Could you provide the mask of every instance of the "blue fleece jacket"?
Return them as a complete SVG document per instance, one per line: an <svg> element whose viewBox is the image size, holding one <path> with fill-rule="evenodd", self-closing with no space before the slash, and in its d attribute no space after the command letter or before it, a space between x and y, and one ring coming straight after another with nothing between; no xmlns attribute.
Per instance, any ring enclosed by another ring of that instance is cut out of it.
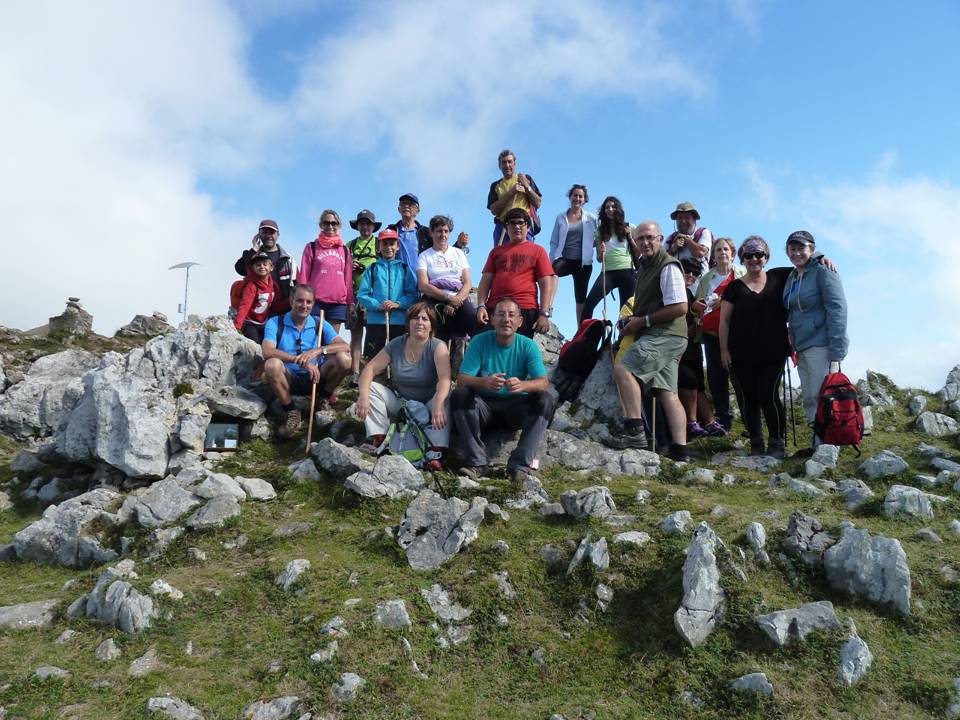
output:
<svg viewBox="0 0 960 720"><path fill-rule="evenodd" d="M785 284L783 298L787 313L794 349L800 352L812 347L827 347L829 358L832 362L842 361L847 354L849 342L847 335L847 306L841 281L838 274L827 269L822 263L823 253L814 253L801 273L794 267Z"/></svg>
<svg viewBox="0 0 960 720"><path fill-rule="evenodd" d="M383 302L389 300L398 303L400 307L391 312L391 325L400 325L404 323L404 313L415 301L418 295L416 278L407 266L399 259L388 260L380 257L364 271L357 295L358 302L367 310L367 324L385 324L386 320L385 313L378 309Z"/></svg>

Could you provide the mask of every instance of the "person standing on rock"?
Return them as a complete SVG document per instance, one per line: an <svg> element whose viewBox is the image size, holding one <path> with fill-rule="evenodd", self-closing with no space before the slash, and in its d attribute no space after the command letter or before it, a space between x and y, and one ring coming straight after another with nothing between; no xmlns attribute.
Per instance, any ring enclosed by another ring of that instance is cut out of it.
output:
<svg viewBox="0 0 960 720"><path fill-rule="evenodd" d="M338 333L340 326L352 311L354 300L352 273L352 260L350 252L344 244L340 233L341 223L340 217L336 211L329 209L322 212L319 219L320 232L316 238L305 246L302 259L300 281L314 289L316 299L312 312L317 317L323 309L325 318Z"/></svg>
<svg viewBox="0 0 960 720"><path fill-rule="evenodd" d="M494 305L493 320L494 331L482 333L471 340L461 365L457 387L452 394L450 404L452 417L461 441L461 449L465 462L465 472L475 478L482 474L488 462L486 447L481 437L483 429L491 425L521 431L519 442L507 461L507 470L514 484L519 486L535 461L542 436L550 421L555 405L540 350L532 340L517 333L522 321L521 307L513 298L503 297Z"/></svg>
<svg viewBox="0 0 960 720"><path fill-rule="evenodd" d="M354 297L357 297L364 271L377 260L377 239L374 234L383 224L377 221L372 211L365 209L358 213L356 219L349 222L351 228L360 232L359 236L347 243L347 247L351 254ZM366 324L366 311L358 301L354 306L354 313L348 313L347 328L351 334L351 387L358 383L363 346L363 337Z"/></svg>
<svg viewBox="0 0 960 720"><path fill-rule="evenodd" d="M583 207L589 198L586 186L581 184L574 184L567 193L570 204L569 208L557 216L551 237L550 255L557 278L573 275L576 323L579 327L584 304L586 300L593 263L593 249L598 226L598 218Z"/></svg>
<svg viewBox="0 0 960 720"><path fill-rule="evenodd" d="M522 323L519 332L531 338L535 332L545 333L549 331L552 305L557 286L556 276L546 251L543 247L531 241L528 233L530 219L525 209L513 208L507 212L504 218L510 234L510 243L493 249L486 260L478 290L477 325L489 325L488 307L494 307L503 297L511 297L521 309Z"/></svg>
<svg viewBox="0 0 960 720"><path fill-rule="evenodd" d="M803 405L806 422L812 426L816 412L821 384L828 371L837 371L848 350L847 321L847 307L840 276L825 266L823 253L817 252L814 237L807 230L793 232L787 239L786 252L793 266L783 290L783 301L787 311L791 341L798 358L798 372L803 390ZM813 447L820 443L819 438L813 436Z"/></svg>
<svg viewBox="0 0 960 720"><path fill-rule="evenodd" d="M632 239L630 225L626 222L624 209L620 200L614 196L608 196L601 205L595 240L597 260L601 263L601 271L585 299L580 318L582 320L592 318L596 306L602 302L606 296L618 290L621 309L633 297L636 287L636 272L635 265L638 252Z"/></svg>
<svg viewBox="0 0 960 720"><path fill-rule="evenodd" d="M535 219L537 211L542 202L542 194L530 175L516 172L516 155L510 150L502 150L498 157L498 164L502 174L502 179L492 181L488 195L487 206L494 216L493 247L496 248L509 242L512 237L507 228L507 212L513 209L522 209L529 218ZM527 229L528 239L532 242L534 237L539 231L539 222L529 223Z"/></svg>
<svg viewBox="0 0 960 720"><path fill-rule="evenodd" d="M272 263L272 274L275 296L269 312L271 316L279 315L290 309L290 296L297 279L297 267L295 262L285 250L278 244L279 230L277 222L271 219L265 219L260 222L258 232L253 236L251 248L244 250L241 256L235 263L235 270L240 276L247 277L251 259L259 253L266 253Z"/></svg>
<svg viewBox="0 0 960 720"><path fill-rule="evenodd" d="M688 258L698 261L701 265L701 276L708 271L708 260L713 240L713 235L709 229L702 227L697 227L700 215L693 203L686 200L678 204L675 210L671 213L670 218L675 221L676 229L667 239L666 244L667 253L681 261Z"/></svg>
<svg viewBox="0 0 960 720"><path fill-rule="evenodd" d="M315 294L311 285L297 284L291 300L292 309L283 315L272 318L266 323L262 351L265 360L264 375L285 413L284 422L277 430L277 437L290 438L299 430L302 420L300 411L296 409L292 395L310 395L312 385L317 383L319 396L331 404L336 400L335 389L350 370L350 349L346 342L338 336L332 325L324 320L320 344L317 340L318 319L311 314L315 303Z"/></svg>
<svg viewBox="0 0 960 720"><path fill-rule="evenodd" d="M665 252L661 228L656 222L646 221L637 226L633 236L640 254L640 264L633 304L633 317L621 324L621 333L637 335L637 339L614 366L614 376L624 409L625 425L620 435L612 437L611 443L618 448L646 448L648 443L644 430L642 415L642 390L654 394L665 414L672 439L668 456L677 461L687 461L689 457L686 442L686 415L679 399L677 386L679 361L687 345L687 327L685 316L688 308L685 285L679 261Z"/></svg>
<svg viewBox="0 0 960 720"><path fill-rule="evenodd" d="M397 232L399 239L399 258L412 271L416 270L419 253L432 246L432 239L428 228L416 220L420 210L419 200L417 196L411 193L407 193L399 197L398 211L400 215L400 220L386 227Z"/></svg>

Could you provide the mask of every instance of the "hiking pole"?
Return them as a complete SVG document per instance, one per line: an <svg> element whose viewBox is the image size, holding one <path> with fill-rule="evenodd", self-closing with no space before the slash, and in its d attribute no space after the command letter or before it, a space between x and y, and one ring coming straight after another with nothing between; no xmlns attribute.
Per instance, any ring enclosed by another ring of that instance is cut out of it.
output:
<svg viewBox="0 0 960 720"><path fill-rule="evenodd" d="M386 325L385 344L388 344L390 341L390 310L385 310ZM391 366L389 363L387 366L387 376L388 380L391 379Z"/></svg>
<svg viewBox="0 0 960 720"><path fill-rule="evenodd" d="M788 357L786 362L789 392L790 402L790 414L794 447L797 447L796 426L795 420L794 401L792 386L792 373L790 369L790 361Z"/></svg>
<svg viewBox="0 0 960 720"><path fill-rule="evenodd" d="M651 430L652 440L652 452L656 453L656 445L657 441L656 430L656 419L657 415L656 398L655 394L651 393L652 405Z"/></svg>
<svg viewBox="0 0 960 720"><path fill-rule="evenodd" d="M311 393L310 410L308 422L307 438L305 456L309 457L312 435L316 402L316 394L318 381L311 384ZM325 310L321 308L316 332L317 336L316 347L320 348L322 339Z"/></svg>
<svg viewBox="0 0 960 720"><path fill-rule="evenodd" d="M785 409L785 413L788 405L787 396L787 384L782 381L781 378L782 391L783 405ZM786 431L786 427L784 427L784 438L785 442L787 434ZM793 445L796 445L795 440ZM791 416L792 414L792 407L791 409Z"/></svg>

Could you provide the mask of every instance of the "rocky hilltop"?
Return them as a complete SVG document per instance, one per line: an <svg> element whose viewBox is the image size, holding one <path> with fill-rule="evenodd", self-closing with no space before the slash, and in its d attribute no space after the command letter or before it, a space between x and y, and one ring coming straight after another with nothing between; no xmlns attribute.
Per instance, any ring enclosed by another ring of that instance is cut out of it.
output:
<svg viewBox="0 0 960 720"><path fill-rule="evenodd" d="M601 443L621 418L608 358L602 358L574 401L560 407L541 447L540 470L517 491L498 472L477 482L453 471L426 477L400 456L375 460L357 451L363 427L346 413L351 393L318 415L314 443L273 441L270 399L252 379L260 348L238 335L225 318L193 318L176 328L142 315L115 339L91 338L87 318L74 307L76 324L45 337L0 330L0 717L324 718L960 717L960 510L959 365L937 393L902 390L872 371L858 385L871 427L860 458L851 449L823 446L808 460L750 456L738 436L696 441L690 463L676 464L649 451L613 451ZM240 427L241 447L234 454L205 449L208 426L221 421ZM562 339L557 332L538 338L548 362L554 362ZM499 458L505 458L515 439L498 438Z"/></svg>

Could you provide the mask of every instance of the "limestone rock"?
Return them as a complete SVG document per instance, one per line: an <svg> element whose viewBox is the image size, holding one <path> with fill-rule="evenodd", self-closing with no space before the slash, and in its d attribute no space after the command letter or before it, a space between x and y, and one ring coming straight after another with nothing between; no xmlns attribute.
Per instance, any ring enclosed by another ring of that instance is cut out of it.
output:
<svg viewBox="0 0 960 720"><path fill-rule="evenodd" d="M354 700L360 689L366 684L366 680L357 674L348 672L341 674L339 682L334 685L332 689L333 694L337 701L342 702L349 702Z"/></svg>
<svg viewBox="0 0 960 720"><path fill-rule="evenodd" d="M93 353L78 349L73 349L41 357L32 364L23 380L10 387L0 397L0 430L8 434L23 438L35 435L47 436L55 432L80 399L83 386L80 379L88 371L97 367L100 361Z"/></svg>
<svg viewBox="0 0 960 720"><path fill-rule="evenodd" d="M121 657L122 652L111 637L100 643L96 649L95 654L96 659L101 662L109 662Z"/></svg>
<svg viewBox="0 0 960 720"><path fill-rule="evenodd" d="M867 529L856 529L851 523L844 523L840 541L825 551L824 564L828 582L833 589L851 595L859 595L878 604L891 606L903 615L910 615L911 576L906 556L898 540L881 536L872 536Z"/></svg>
<svg viewBox="0 0 960 720"><path fill-rule="evenodd" d="M565 511L569 515L579 519L591 517L605 517L618 510L607 486L590 486L579 491L569 490L561 494L560 501Z"/></svg>
<svg viewBox="0 0 960 720"><path fill-rule="evenodd" d="M209 500L222 495L228 495L240 502L246 501L246 493L237 481L229 475L222 473L212 473L205 478L198 486L191 486L190 490L198 497Z"/></svg>
<svg viewBox="0 0 960 720"><path fill-rule="evenodd" d="M689 546L682 572L682 581L684 593L681 605L674 615L674 625L678 632L694 648L705 641L723 615L725 603L725 594L720 585L720 575L715 554L718 541L717 536L707 523L702 522L695 531Z"/></svg>
<svg viewBox="0 0 960 720"><path fill-rule="evenodd" d="M638 547L650 542L651 538L648 533L640 531L629 531L616 534L613 538L613 544L624 544Z"/></svg>
<svg viewBox="0 0 960 720"><path fill-rule="evenodd" d="M373 463L369 457L357 450L338 443L330 437L326 437L311 446L310 452L319 468L328 474L336 478L344 477L363 470L369 470L373 467Z"/></svg>
<svg viewBox="0 0 960 720"><path fill-rule="evenodd" d="M846 687L850 687L858 683L869 669L873 661L873 656L867 644L859 637L852 619L848 623L850 631L850 637L841 649L841 660L838 672L840 683Z"/></svg>
<svg viewBox="0 0 960 720"><path fill-rule="evenodd" d="M497 584L500 595L507 600L512 600L516 599L517 595L516 591L509 579L509 573L506 571L498 571L493 574L493 578Z"/></svg>
<svg viewBox="0 0 960 720"><path fill-rule="evenodd" d="M591 425L595 423L610 424L613 428L622 425L624 420L618 397L616 392L611 392L614 386L611 360L605 352L597 362L593 370L582 386L574 402L576 409L571 419L578 424Z"/></svg>
<svg viewBox="0 0 960 720"><path fill-rule="evenodd" d="M425 485L424 476L405 457L398 455L387 455L378 459L372 469L359 471L349 476L344 483L344 487L364 497L374 498L381 497L400 497L416 495Z"/></svg>
<svg viewBox="0 0 960 720"><path fill-rule="evenodd" d="M927 404L927 397L920 395L916 395L909 398L907 408L910 415L917 416L925 411Z"/></svg>
<svg viewBox="0 0 960 720"><path fill-rule="evenodd" d="M267 404L258 396L246 388L234 385L205 389L197 398L205 403L211 412L245 420L256 420L267 411Z"/></svg>
<svg viewBox="0 0 960 720"><path fill-rule="evenodd" d="M158 613L150 597L142 594L131 586L124 578L135 579L134 563L130 560L123 560L116 565L105 569L100 575L94 588L72 604L68 612L72 617L83 616L92 618L104 624L111 625L127 633L138 633L150 627L152 619L157 617Z"/></svg>
<svg viewBox="0 0 960 720"><path fill-rule="evenodd" d="M821 464L826 468L836 468L839 458L840 448L830 444L821 444L815 450L810 459Z"/></svg>
<svg viewBox="0 0 960 720"><path fill-rule="evenodd" d="M152 582L149 589L152 595L162 595L167 597L172 600L178 601L183 599L184 595L182 591L172 586L160 577Z"/></svg>
<svg viewBox="0 0 960 720"><path fill-rule="evenodd" d="M772 695L774 690L773 686L768 680L765 674L757 672L744 675L736 679L731 685L732 689L739 692Z"/></svg>
<svg viewBox="0 0 960 720"><path fill-rule="evenodd" d="M212 499L188 518L186 525L192 529L201 529L217 527L222 527L227 519L242 514L238 501L231 495L222 495Z"/></svg>
<svg viewBox="0 0 960 720"><path fill-rule="evenodd" d="M747 541L754 553L754 555L758 561L764 564L769 564L770 560L765 548L767 537L765 528L761 523L754 521L749 524L745 533Z"/></svg>
<svg viewBox="0 0 960 720"><path fill-rule="evenodd" d="M300 701L297 696L283 696L267 701L259 701L246 708L243 716L245 720L288 720L299 707Z"/></svg>
<svg viewBox="0 0 960 720"><path fill-rule="evenodd" d="M149 698L147 705L147 709L149 713L156 713L174 720L204 720L202 713L196 708L180 698L172 696L160 696Z"/></svg>
<svg viewBox="0 0 960 720"><path fill-rule="evenodd" d="M463 622L472 614L473 610L462 606L455 602L448 592L443 589L441 585L435 583L430 589L421 591L431 610L442 623Z"/></svg>
<svg viewBox="0 0 960 720"><path fill-rule="evenodd" d="M339 649L339 645L337 640L332 640L325 648L310 655L309 660L314 663L325 663L329 662L335 658Z"/></svg>
<svg viewBox="0 0 960 720"><path fill-rule="evenodd" d="M522 483L520 497L508 499L506 502L507 507L514 509L521 510L539 506L546 504L550 502L550 498L539 479L531 475L526 475L523 479Z"/></svg>
<svg viewBox="0 0 960 720"><path fill-rule="evenodd" d="M59 605L60 601L56 599L49 599L24 603L16 605L0 607L0 628L15 630L22 630L32 628L48 627L52 622L52 609Z"/></svg>
<svg viewBox="0 0 960 720"><path fill-rule="evenodd" d="M40 666L34 672L34 677L42 681L51 679L58 680L64 680L68 679L73 675L68 671L55 666Z"/></svg>
<svg viewBox="0 0 960 720"><path fill-rule="evenodd" d="M866 474L869 479L876 479L896 475L907 470L909 466L903 459L890 450L884 450L867 460L860 466L860 470Z"/></svg>
<svg viewBox="0 0 960 720"><path fill-rule="evenodd" d="M581 541L568 566L566 573L568 575L572 574L580 563L585 559L589 559L596 570L601 571L608 569L609 565L609 553L607 543L605 538L601 538L596 541L591 541L591 535L588 533Z"/></svg>
<svg viewBox="0 0 960 720"><path fill-rule="evenodd" d="M769 487L773 490L778 490L790 492L811 497L823 495L824 491L816 487L808 482L792 478L788 473L780 473L773 476L769 482Z"/></svg>
<svg viewBox="0 0 960 720"><path fill-rule="evenodd" d="M151 646L146 653L132 662L128 669L128 675L131 677L143 677L164 667L157 655L157 651L155 646Z"/></svg>
<svg viewBox="0 0 960 720"><path fill-rule="evenodd" d="M885 517L892 518L902 514L906 516L932 518L934 514L930 498L927 493L914 487L902 485L893 485L889 489L884 502L883 512Z"/></svg>
<svg viewBox="0 0 960 720"><path fill-rule="evenodd" d="M844 479L839 482L837 486L838 491L843 495L848 511L854 511L858 509L870 500L875 495L868 485L861 480L857 479Z"/></svg>
<svg viewBox="0 0 960 720"><path fill-rule="evenodd" d="M932 528L928 527L918 529L914 537L924 541L936 544L942 544L943 540L939 536Z"/></svg>
<svg viewBox="0 0 960 720"><path fill-rule="evenodd" d="M101 546L101 537L90 532L97 521L112 520L107 511L119 501L120 494L105 488L98 488L45 509L41 518L15 534L13 544L16 554L21 560L77 568L85 568L95 563L109 562L117 558L117 552Z"/></svg>
<svg viewBox="0 0 960 720"><path fill-rule="evenodd" d="M408 507L398 528L397 537L398 544L405 550L409 564L416 570L427 570L434 569L453 557L461 548L473 542L477 537L487 503L486 498L474 497L470 504L456 497L445 499L433 491L426 489L421 491Z"/></svg>
<svg viewBox="0 0 960 720"><path fill-rule="evenodd" d="M377 605L373 615L374 622L380 626L392 629L404 629L410 627L411 623L403 598L393 600L381 601Z"/></svg>
<svg viewBox="0 0 960 720"><path fill-rule="evenodd" d="M960 365L956 365L947 375L944 386L937 393L940 399L945 403L951 402L960 399Z"/></svg>
<svg viewBox="0 0 960 720"><path fill-rule="evenodd" d="M322 478L312 458L307 458L288 465L288 470L295 481L303 482L319 482Z"/></svg>
<svg viewBox="0 0 960 720"><path fill-rule="evenodd" d="M862 405L867 406L876 406L882 408L892 408L897 404L886 387L893 385L886 377L869 370L866 373L866 379L862 380L857 383L857 390Z"/></svg>
<svg viewBox="0 0 960 720"><path fill-rule="evenodd" d="M693 521L690 512L685 510L680 510L669 514L661 521L660 526L663 531L669 534L685 534L688 530Z"/></svg>
<svg viewBox="0 0 960 720"><path fill-rule="evenodd" d="M148 528L154 528L174 522L201 503L194 494L183 489L173 476L170 476L152 485L148 492L140 496L133 508L138 523L142 526Z"/></svg>
<svg viewBox="0 0 960 720"><path fill-rule="evenodd" d="M761 629L779 648L789 644L795 640L803 641L810 632L821 630L831 630L838 629L840 625L832 604L826 601L805 604L799 607L757 616L756 620Z"/></svg>
<svg viewBox="0 0 960 720"><path fill-rule="evenodd" d="M834 537L827 533L818 519L795 510L790 517L786 536L783 543L783 548L787 555L799 559L805 564L811 566L819 565L822 561L824 552L837 541Z"/></svg>
<svg viewBox="0 0 960 720"><path fill-rule="evenodd" d="M23 449L16 453L9 463L9 469L15 474L34 475L44 470L47 466L39 457L38 450L28 449Z"/></svg>
<svg viewBox="0 0 960 720"><path fill-rule="evenodd" d="M277 494L273 486L268 482L259 478L249 478L238 476L233 479L243 488L249 498L259 501L268 501L276 498Z"/></svg>
<svg viewBox="0 0 960 720"><path fill-rule="evenodd" d="M950 416L939 413L925 411L918 416L916 423L916 429L919 431L935 437L942 437L955 434L960 430L960 424Z"/></svg>
<svg viewBox="0 0 960 720"><path fill-rule="evenodd" d="M276 585L286 592L299 581L300 577L310 568L311 564L309 560L303 559L294 559L289 562L286 567L277 577L275 581Z"/></svg>
<svg viewBox="0 0 960 720"><path fill-rule="evenodd" d="M123 337L151 337L171 331L174 329L169 323L165 315L159 312L155 312L154 314L149 316L141 314L135 315L131 321L117 330L116 336Z"/></svg>

